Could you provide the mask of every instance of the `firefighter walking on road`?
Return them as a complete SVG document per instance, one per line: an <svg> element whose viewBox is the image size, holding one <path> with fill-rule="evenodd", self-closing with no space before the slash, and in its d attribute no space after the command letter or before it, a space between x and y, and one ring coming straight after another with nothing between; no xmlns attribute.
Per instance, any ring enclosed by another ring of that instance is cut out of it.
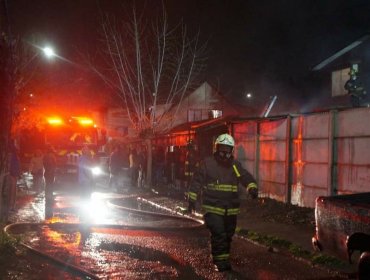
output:
<svg viewBox="0 0 370 280"><path fill-rule="evenodd" d="M213 156L206 158L200 163L199 168L195 171L193 179L191 182L188 194L189 198L189 204L188 209L191 213L195 208L195 203L201 190L203 191L202 198L202 207L205 212L204 218L205 223L211 234L211 249L213 261L216 269L221 272L231 270L229 258L231 241L236 229L237 221L237 215L239 212L240 201L238 188L240 184L246 187L248 194L253 198L257 198L258 192L256 181L248 171L244 169L239 161L235 160L232 154L235 145L233 137L228 134L223 134L218 136L215 142L215 152Z"/></svg>

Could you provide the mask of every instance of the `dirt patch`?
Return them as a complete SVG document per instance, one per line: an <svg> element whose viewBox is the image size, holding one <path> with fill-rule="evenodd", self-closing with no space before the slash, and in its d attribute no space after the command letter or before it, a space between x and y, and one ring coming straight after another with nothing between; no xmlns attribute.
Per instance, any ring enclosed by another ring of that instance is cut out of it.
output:
<svg viewBox="0 0 370 280"><path fill-rule="evenodd" d="M247 216L251 219L262 219L269 222L274 222L291 225L310 225L314 226L315 220L314 209L312 208L301 207L294 205L283 203L272 199L266 198L260 198L255 200L249 199L244 203L242 203L242 209L241 207L242 214Z"/></svg>

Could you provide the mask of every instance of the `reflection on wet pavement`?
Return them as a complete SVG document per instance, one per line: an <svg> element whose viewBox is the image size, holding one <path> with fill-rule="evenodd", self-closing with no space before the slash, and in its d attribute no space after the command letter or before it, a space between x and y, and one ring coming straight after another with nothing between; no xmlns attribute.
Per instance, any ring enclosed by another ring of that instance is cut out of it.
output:
<svg viewBox="0 0 370 280"><path fill-rule="evenodd" d="M130 207L146 212L159 210L136 200L136 196L98 192L92 195L91 201L81 201L78 196L60 194L56 195L53 211L53 217L43 223L44 213L44 201L41 193L34 199L27 200L12 218L14 222L31 222L31 224L19 224L12 227L10 232L14 235L20 237L24 243L54 258L75 266L94 275L99 279L210 279L214 280L231 279L340 279L331 276L328 272L313 268L288 256L272 253L263 248L237 238L233 241L231 254L234 270L227 279L223 273L214 272L210 252L209 236L204 227L192 227L197 223L190 219L184 220L177 219L167 215L142 215L137 211L127 211ZM170 202L165 198L158 197L151 199L168 206ZM55 279L47 276L39 279ZM112 201L117 207L112 208Z"/></svg>
<svg viewBox="0 0 370 280"><path fill-rule="evenodd" d="M131 213L110 207L107 202L110 199L120 199L120 204L128 207L145 208L145 211L154 210L136 203L136 197L115 194L111 195L104 193L94 193L89 201L82 201L77 197L60 195L55 197L55 201L53 209L53 217L47 220L47 224L33 225L25 225L22 230L19 226L11 232L15 235L20 236L25 244L55 258L83 268L103 279L193 279L200 278L179 252L189 252L189 244L183 241L187 234L186 232L157 232L158 228L173 228L184 226L182 220L141 215L137 213ZM20 210L18 214L32 222L41 222L43 214L43 199L40 195L34 204ZM100 227L101 224L143 227L143 230ZM193 221L185 221L189 226L197 224ZM203 242L207 242L207 234L202 234ZM36 216L31 217L30 212L35 212ZM152 226L153 231L146 230ZM121 201L127 201L127 205Z"/></svg>

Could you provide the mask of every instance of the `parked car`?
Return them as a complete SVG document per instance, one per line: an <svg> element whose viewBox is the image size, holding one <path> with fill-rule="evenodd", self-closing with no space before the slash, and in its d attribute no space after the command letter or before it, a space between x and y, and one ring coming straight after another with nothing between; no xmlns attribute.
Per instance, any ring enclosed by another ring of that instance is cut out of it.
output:
<svg viewBox="0 0 370 280"><path fill-rule="evenodd" d="M370 279L370 193L357 193L359 194L342 195L323 197L318 197L316 200L315 210L316 230L315 234L312 239L312 244L316 250L325 251L351 263L353 262L358 263L358 279ZM356 257L353 253L357 251L361 253Z"/></svg>

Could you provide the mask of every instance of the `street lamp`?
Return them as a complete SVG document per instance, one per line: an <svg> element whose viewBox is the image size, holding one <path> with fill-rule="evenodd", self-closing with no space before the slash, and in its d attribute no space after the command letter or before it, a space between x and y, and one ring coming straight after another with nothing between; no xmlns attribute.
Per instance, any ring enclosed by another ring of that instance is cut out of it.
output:
<svg viewBox="0 0 370 280"><path fill-rule="evenodd" d="M45 53L44 54L47 58L51 58L57 55L55 54L54 50L51 47L47 46L48 47L45 47L41 50Z"/></svg>
<svg viewBox="0 0 370 280"><path fill-rule="evenodd" d="M42 48L36 45L32 44L32 46L40 50L47 59L50 60L55 57L57 56L57 55L54 50L49 46L45 46L47 47ZM40 55L40 52L36 52L25 64L20 67L23 69L24 69L28 67L34 60L34 59Z"/></svg>

